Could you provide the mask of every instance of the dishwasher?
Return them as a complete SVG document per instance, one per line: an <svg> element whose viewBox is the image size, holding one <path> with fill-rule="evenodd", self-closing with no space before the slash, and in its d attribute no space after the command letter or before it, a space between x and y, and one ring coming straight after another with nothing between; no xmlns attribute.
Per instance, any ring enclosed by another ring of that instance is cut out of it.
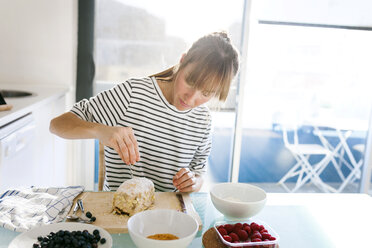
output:
<svg viewBox="0 0 372 248"><path fill-rule="evenodd" d="M29 113L19 118L0 127L0 192L12 188L16 188L22 186L28 187L36 183L37 175L37 166L35 161L36 151L35 143L36 133L36 127L34 117L32 113Z"/></svg>

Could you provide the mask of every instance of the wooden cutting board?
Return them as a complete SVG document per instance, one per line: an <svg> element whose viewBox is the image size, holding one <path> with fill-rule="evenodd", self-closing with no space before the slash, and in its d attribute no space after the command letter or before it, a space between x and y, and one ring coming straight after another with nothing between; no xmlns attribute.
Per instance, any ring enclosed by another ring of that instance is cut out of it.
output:
<svg viewBox="0 0 372 248"><path fill-rule="evenodd" d="M72 206L75 206L77 199L82 199L83 201L85 212L89 211L96 217L96 221L93 224L97 226L102 227L110 233L128 233L127 222L130 216L122 215L118 215L113 213L112 204L114 192L83 192L75 198ZM181 205L177 197L175 192L155 192L155 204L149 209L172 209L180 211L182 210ZM187 213L195 218L199 225L199 231L202 227L202 223L200 217L194 208L190 196L186 193L182 193L183 198L185 206ZM81 212L79 208L77 215L81 215ZM69 214L72 214L72 207Z"/></svg>

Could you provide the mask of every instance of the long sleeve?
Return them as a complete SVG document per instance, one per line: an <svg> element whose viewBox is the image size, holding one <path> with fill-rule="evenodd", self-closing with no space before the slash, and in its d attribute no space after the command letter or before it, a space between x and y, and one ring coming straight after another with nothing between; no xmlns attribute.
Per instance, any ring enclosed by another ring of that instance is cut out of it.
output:
<svg viewBox="0 0 372 248"><path fill-rule="evenodd" d="M71 111L82 119L86 121L99 123L111 126L115 126L118 122L118 120L123 118L127 110L130 103L132 88L129 81L124 82L126 83L119 84L111 89L102 92L95 96L89 99L84 99L76 103L71 110Z"/></svg>

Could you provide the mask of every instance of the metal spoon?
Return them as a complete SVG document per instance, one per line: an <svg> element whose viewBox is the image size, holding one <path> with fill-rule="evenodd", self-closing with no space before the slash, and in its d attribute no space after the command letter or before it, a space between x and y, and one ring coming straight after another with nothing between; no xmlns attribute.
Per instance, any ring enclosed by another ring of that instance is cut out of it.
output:
<svg viewBox="0 0 372 248"><path fill-rule="evenodd" d="M129 165L131 177L132 179L133 177L132 165L130 163Z"/></svg>
<svg viewBox="0 0 372 248"><path fill-rule="evenodd" d="M77 203L79 206L81 210L82 214L82 216L85 216L85 211L84 213L85 209L84 211L83 201L80 199L79 200L78 198Z"/></svg>
<svg viewBox="0 0 372 248"><path fill-rule="evenodd" d="M74 207L72 215L67 216L66 218L69 220L77 220L80 218L76 215L77 209L78 211L79 205L77 201Z"/></svg>
<svg viewBox="0 0 372 248"><path fill-rule="evenodd" d="M77 203L78 204L80 208L82 213L81 216L80 216L78 221L81 222L86 223L90 224L88 223L92 223L92 221L86 218L85 217L85 212L83 204L83 202L80 198L79 200L78 198Z"/></svg>

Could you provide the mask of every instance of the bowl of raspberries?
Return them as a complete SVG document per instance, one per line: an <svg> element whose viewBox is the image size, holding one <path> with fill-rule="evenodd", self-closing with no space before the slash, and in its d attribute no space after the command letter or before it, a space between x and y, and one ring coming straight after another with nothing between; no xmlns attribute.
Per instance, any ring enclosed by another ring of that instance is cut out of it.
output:
<svg viewBox="0 0 372 248"><path fill-rule="evenodd" d="M279 240L279 236L270 226L263 222L259 220L254 220L250 219L243 221L219 221L215 223L214 227L220 239L226 246L231 247L239 247L272 248L276 248L278 244Z"/></svg>

